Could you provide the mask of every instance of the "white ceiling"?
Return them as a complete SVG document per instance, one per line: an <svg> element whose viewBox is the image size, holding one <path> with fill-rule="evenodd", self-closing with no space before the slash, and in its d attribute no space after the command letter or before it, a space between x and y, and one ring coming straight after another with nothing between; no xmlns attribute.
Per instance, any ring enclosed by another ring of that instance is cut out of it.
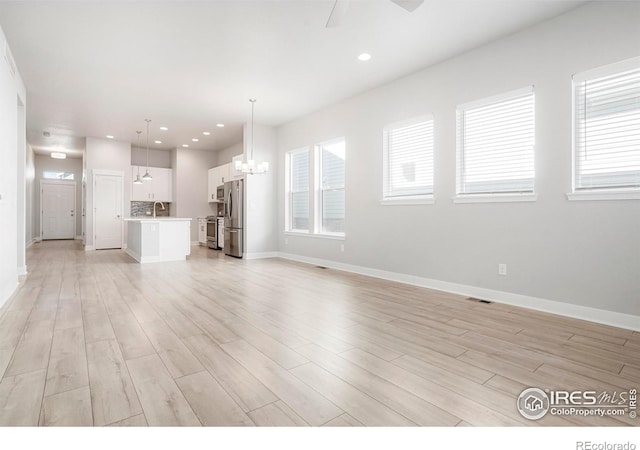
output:
<svg viewBox="0 0 640 450"><path fill-rule="evenodd" d="M584 2L561 0L428 0L411 14L387 0L352 0L340 28L324 28L334 0L174 1L91 1L76 2L0 1L0 22L27 88L27 116L28 140L36 149L45 150L58 146L70 149L83 147L83 136L103 137L110 134L119 140L135 143L135 129L145 130L144 118L151 118L151 140L163 140L161 145L151 143L151 148L168 149L187 144L196 149L219 150L241 140L242 126L250 117L249 97L256 97L255 122L276 126L318 109L565 12ZM356 57L364 51L373 55L369 62L359 62ZM42 135L43 130L52 133L48 139ZM203 136L202 131L211 131L211 137ZM217 129L218 121L227 125ZM158 130L163 124L169 131Z"/></svg>

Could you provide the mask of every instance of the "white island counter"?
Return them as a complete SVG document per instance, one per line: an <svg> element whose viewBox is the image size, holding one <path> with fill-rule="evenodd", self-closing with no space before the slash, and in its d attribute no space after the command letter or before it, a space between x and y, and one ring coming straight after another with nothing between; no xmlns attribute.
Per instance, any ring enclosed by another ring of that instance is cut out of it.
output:
<svg viewBox="0 0 640 450"><path fill-rule="evenodd" d="M141 263L185 260L190 253L190 224L191 218L163 217L154 218L150 217L134 217L125 219L128 224L127 247L126 252L137 261Z"/></svg>

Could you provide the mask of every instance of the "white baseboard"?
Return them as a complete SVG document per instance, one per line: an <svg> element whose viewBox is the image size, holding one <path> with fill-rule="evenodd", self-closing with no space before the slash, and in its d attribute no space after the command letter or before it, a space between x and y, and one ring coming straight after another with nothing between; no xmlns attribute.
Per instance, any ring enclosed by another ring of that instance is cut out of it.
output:
<svg viewBox="0 0 640 450"><path fill-rule="evenodd" d="M11 281L7 282L4 286L0 286L0 308L2 308L12 297L16 292L17 288L19 287L19 283L16 278L15 282Z"/></svg>
<svg viewBox="0 0 640 450"><path fill-rule="evenodd" d="M27 267L25 264L24 266L20 267L17 268L17 272L18 276L23 276L28 274Z"/></svg>
<svg viewBox="0 0 640 450"><path fill-rule="evenodd" d="M399 282L465 296L497 302L530 309L627 329L640 331L640 316L633 315L572 304L507 292L431 279L400 273L341 263L333 261L280 252L276 256L281 258L310 264L317 265L387 280Z"/></svg>
<svg viewBox="0 0 640 450"><path fill-rule="evenodd" d="M198 241L191 241L190 244L192 246L199 246L200 244L200 242Z"/></svg>
<svg viewBox="0 0 640 450"><path fill-rule="evenodd" d="M77 240L81 240L84 238L81 236L75 236L75 238L73 239Z"/></svg>
<svg viewBox="0 0 640 450"><path fill-rule="evenodd" d="M25 248L26 249L30 247L35 243L40 241L40 239L38 238L33 238L28 242L26 243Z"/></svg>
<svg viewBox="0 0 640 450"><path fill-rule="evenodd" d="M276 252L260 252L256 253L246 253L243 258L247 260L262 259L278 257L280 253Z"/></svg>
<svg viewBox="0 0 640 450"><path fill-rule="evenodd" d="M84 248L85 251L95 251L95 247L93 246L91 246L85 245Z"/></svg>

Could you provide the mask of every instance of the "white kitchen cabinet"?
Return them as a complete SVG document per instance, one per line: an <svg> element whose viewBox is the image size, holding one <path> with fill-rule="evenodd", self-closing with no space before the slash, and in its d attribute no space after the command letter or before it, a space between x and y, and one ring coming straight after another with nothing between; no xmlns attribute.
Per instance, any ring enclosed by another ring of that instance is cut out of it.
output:
<svg viewBox="0 0 640 450"><path fill-rule="evenodd" d="M207 202L215 202L217 199L217 193L216 189L219 184L217 184L218 172L219 172L217 167L208 170L208 189Z"/></svg>
<svg viewBox="0 0 640 450"><path fill-rule="evenodd" d="M172 202L172 169L150 167L149 170L153 180L143 180L143 184L131 184L131 201L153 201ZM132 166L132 179L136 179L138 172L138 168L142 178L146 171L146 167Z"/></svg>
<svg viewBox="0 0 640 450"><path fill-rule="evenodd" d="M232 163L227 164L212 168L208 170L208 189L207 202L214 202L218 199L216 197L217 191L217 187L223 185L227 181L234 179L233 172Z"/></svg>
<svg viewBox="0 0 640 450"><path fill-rule="evenodd" d="M207 222L205 218L198 218L198 241L200 245L202 245L206 246L207 244Z"/></svg>
<svg viewBox="0 0 640 450"><path fill-rule="evenodd" d="M231 173L232 165L233 164L229 163L218 167L220 170L220 185L221 185L228 181L231 181L233 178Z"/></svg>
<svg viewBox="0 0 640 450"><path fill-rule="evenodd" d="M243 177L244 175L242 172L235 169L235 165L236 161L240 161L241 162L243 161L244 155L241 154L233 157L230 169L230 175L232 179L239 179Z"/></svg>

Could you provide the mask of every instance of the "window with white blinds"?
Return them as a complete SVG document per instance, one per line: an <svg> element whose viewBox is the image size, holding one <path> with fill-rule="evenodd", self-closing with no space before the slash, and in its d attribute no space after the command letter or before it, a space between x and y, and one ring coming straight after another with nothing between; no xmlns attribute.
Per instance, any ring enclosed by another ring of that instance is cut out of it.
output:
<svg viewBox="0 0 640 450"><path fill-rule="evenodd" d="M533 86L457 107L458 194L467 194L532 193L534 189L535 104Z"/></svg>
<svg viewBox="0 0 640 450"><path fill-rule="evenodd" d="M621 62L573 76L574 112L573 116L574 170L574 191L582 190L610 188L640 188L640 57Z"/></svg>
<svg viewBox="0 0 640 450"><path fill-rule="evenodd" d="M384 150L383 171L383 199L389 199L406 197L425 196L433 194L434 165L433 118L429 116L425 116L407 121L386 126L383 131L383 146Z"/></svg>
<svg viewBox="0 0 640 450"><path fill-rule="evenodd" d="M317 192L318 214L317 229L320 233L342 235L345 231L345 139L339 139L316 145L317 159L319 163L319 188Z"/></svg>
<svg viewBox="0 0 640 450"><path fill-rule="evenodd" d="M288 210L289 212L287 220L288 224L287 230L309 232L309 192L310 186L309 151L308 147L288 152L288 172L289 177L288 182Z"/></svg>

